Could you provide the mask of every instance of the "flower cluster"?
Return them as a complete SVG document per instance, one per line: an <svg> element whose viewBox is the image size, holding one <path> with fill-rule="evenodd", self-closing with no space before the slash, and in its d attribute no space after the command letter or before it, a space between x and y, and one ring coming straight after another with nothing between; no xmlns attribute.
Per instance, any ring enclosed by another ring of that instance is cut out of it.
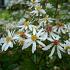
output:
<svg viewBox="0 0 70 70"><path fill-rule="evenodd" d="M32 46L32 53L34 53L35 52L37 48L41 48L43 51L47 51L50 50L51 52L49 55L49 57L51 57L55 54L53 53L57 53L58 57L61 58L62 58L61 53L66 53L70 54L70 38L69 40L70 36L70 24L65 24L65 23L61 21L56 19L57 18L52 18L48 16L50 15L47 15L47 13L45 9L43 9L43 7L41 5L39 0L31 0L29 11L30 11L27 15L26 13L26 18L25 16L21 19L20 20L16 26L14 27L16 27L15 30L13 30L7 29L6 32L7 32L6 36L1 37L0 42L1 47L2 45L2 51L5 51L9 48L13 48L14 46L12 45L18 43L21 47L22 45L22 50L23 50L31 46ZM51 8L54 7L50 4L47 4L46 8L47 7Z"/></svg>

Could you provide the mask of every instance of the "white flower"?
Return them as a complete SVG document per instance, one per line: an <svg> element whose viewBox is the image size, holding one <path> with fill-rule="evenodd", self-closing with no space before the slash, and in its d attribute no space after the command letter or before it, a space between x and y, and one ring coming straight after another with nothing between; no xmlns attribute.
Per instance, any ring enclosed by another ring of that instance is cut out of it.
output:
<svg viewBox="0 0 70 70"><path fill-rule="evenodd" d="M47 24L45 27L45 32L46 36L51 37L56 37L60 38L60 36L55 33L54 30L53 26L51 24Z"/></svg>
<svg viewBox="0 0 70 70"><path fill-rule="evenodd" d="M43 27L44 27L48 24L46 23L52 23L54 21L52 20L56 20L54 18L50 18L49 15L46 15L44 18L40 19L39 18L38 24L39 22L38 28Z"/></svg>
<svg viewBox="0 0 70 70"><path fill-rule="evenodd" d="M27 20L23 18L19 20L21 21L18 22L18 26L16 27L21 28L19 30L21 31L29 29L32 30L32 27L34 27L34 25L30 24L32 22L26 21Z"/></svg>
<svg viewBox="0 0 70 70"><path fill-rule="evenodd" d="M41 3L38 3L41 1L39 0L31 0L31 2L27 5L31 6L29 7L32 8L37 5Z"/></svg>
<svg viewBox="0 0 70 70"><path fill-rule="evenodd" d="M33 29L33 33L31 34L26 34L27 38L25 41L23 46L22 49L28 48L31 44L32 46L32 52L33 54L36 49L36 47L37 43L42 46L45 47L45 44L42 42L40 41L44 41L46 38L44 34L43 29L39 30L39 31L38 33L34 27Z"/></svg>
<svg viewBox="0 0 70 70"><path fill-rule="evenodd" d="M40 0L31 0L32 3L36 3L40 2Z"/></svg>
<svg viewBox="0 0 70 70"><path fill-rule="evenodd" d="M45 10L41 8L43 7L39 5L36 5L35 8L36 9L29 13L33 13L37 15L35 16L38 16L40 12L40 17L42 14L46 14Z"/></svg>
<svg viewBox="0 0 70 70"><path fill-rule="evenodd" d="M48 3L47 2L46 8L53 8L52 4Z"/></svg>
<svg viewBox="0 0 70 70"><path fill-rule="evenodd" d="M13 46L14 40L18 38L15 34L14 36L14 32L9 32L11 31L7 30L8 36L4 37L6 38L2 38L3 40L2 51L4 50L5 52L9 47L13 48Z"/></svg>
<svg viewBox="0 0 70 70"><path fill-rule="evenodd" d="M67 26L63 23L59 22L54 26L54 32L58 33L59 35L61 32L65 34L66 33L65 26Z"/></svg>
<svg viewBox="0 0 70 70"><path fill-rule="evenodd" d="M42 49L47 51L48 50L52 48L51 52L49 56L50 57L52 57L56 49L57 49L57 54L60 59L62 58L61 53L60 51L65 52L61 42L60 41L58 37L55 38L55 37L51 38L47 38L50 42L51 40L51 44L50 44L43 48Z"/></svg>
<svg viewBox="0 0 70 70"><path fill-rule="evenodd" d="M70 40L66 40L65 43L64 45L63 43L64 48L70 56Z"/></svg>

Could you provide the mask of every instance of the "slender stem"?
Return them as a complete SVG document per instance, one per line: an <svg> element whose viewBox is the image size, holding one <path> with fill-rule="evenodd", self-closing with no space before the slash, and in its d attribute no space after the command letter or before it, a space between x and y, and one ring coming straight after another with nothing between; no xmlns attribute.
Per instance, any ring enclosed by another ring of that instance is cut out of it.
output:
<svg viewBox="0 0 70 70"><path fill-rule="evenodd" d="M55 12L55 16L56 18L59 13L58 12L58 8L59 0L54 1L56 2L56 8Z"/></svg>

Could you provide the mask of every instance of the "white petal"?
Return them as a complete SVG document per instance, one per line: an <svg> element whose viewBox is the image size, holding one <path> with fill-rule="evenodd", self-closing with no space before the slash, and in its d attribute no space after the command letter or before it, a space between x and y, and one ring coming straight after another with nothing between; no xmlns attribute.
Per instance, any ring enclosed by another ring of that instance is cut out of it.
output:
<svg viewBox="0 0 70 70"><path fill-rule="evenodd" d="M51 41L51 42L55 40L51 39L53 38L47 37L47 40Z"/></svg>
<svg viewBox="0 0 70 70"><path fill-rule="evenodd" d="M48 45L46 47L42 48L42 50L46 50L46 51L50 49L52 46L52 44Z"/></svg>
<svg viewBox="0 0 70 70"><path fill-rule="evenodd" d="M25 40L25 43L31 42L32 41L31 38L29 38Z"/></svg>
<svg viewBox="0 0 70 70"><path fill-rule="evenodd" d="M22 28L23 27L24 29L24 25L20 25L22 26L17 26L15 27Z"/></svg>
<svg viewBox="0 0 70 70"><path fill-rule="evenodd" d="M53 39L59 40L60 36L55 34L56 33L51 32L51 37L52 35Z"/></svg>
<svg viewBox="0 0 70 70"><path fill-rule="evenodd" d="M59 58L61 59L62 58L61 53L58 47L57 48L57 53Z"/></svg>
<svg viewBox="0 0 70 70"><path fill-rule="evenodd" d="M34 10L31 12L29 13L35 13L35 14L39 12L35 10Z"/></svg>
<svg viewBox="0 0 70 70"><path fill-rule="evenodd" d="M37 36L41 36L40 35L43 30L43 28L41 28L37 34Z"/></svg>
<svg viewBox="0 0 70 70"><path fill-rule="evenodd" d="M41 9L40 11L42 14L46 14L45 10Z"/></svg>
<svg viewBox="0 0 70 70"><path fill-rule="evenodd" d="M57 32L57 27L55 25L53 28L54 33L55 32Z"/></svg>
<svg viewBox="0 0 70 70"><path fill-rule="evenodd" d="M64 44L60 43L60 46L64 47Z"/></svg>
<svg viewBox="0 0 70 70"><path fill-rule="evenodd" d="M40 41L37 40L37 43L44 47L46 47L46 45Z"/></svg>
<svg viewBox="0 0 70 70"><path fill-rule="evenodd" d="M36 42L33 42L32 51L32 53L34 53L36 49Z"/></svg>
<svg viewBox="0 0 70 70"><path fill-rule="evenodd" d="M11 34L12 33L8 30L7 30L9 38L10 37L12 37Z"/></svg>
<svg viewBox="0 0 70 70"><path fill-rule="evenodd" d="M13 48L13 43L11 42L7 43L9 44L9 47Z"/></svg>
<svg viewBox="0 0 70 70"><path fill-rule="evenodd" d="M17 40L21 37L19 35L15 35L12 39L15 40Z"/></svg>
<svg viewBox="0 0 70 70"><path fill-rule="evenodd" d="M4 38L1 38L0 40L0 44L4 43Z"/></svg>
<svg viewBox="0 0 70 70"><path fill-rule="evenodd" d="M7 44L4 49L5 52L9 47L9 44Z"/></svg>
<svg viewBox="0 0 70 70"><path fill-rule="evenodd" d="M58 30L58 33L61 33L60 27Z"/></svg>
<svg viewBox="0 0 70 70"><path fill-rule="evenodd" d="M24 34L28 37L31 37L31 35L27 33Z"/></svg>
<svg viewBox="0 0 70 70"><path fill-rule="evenodd" d="M67 51L70 56L70 49L67 50Z"/></svg>
<svg viewBox="0 0 70 70"><path fill-rule="evenodd" d="M60 46L57 47L63 52L65 52L63 48Z"/></svg>
<svg viewBox="0 0 70 70"><path fill-rule="evenodd" d="M34 27L33 29L33 35L37 34L36 33L36 29Z"/></svg>
<svg viewBox="0 0 70 70"><path fill-rule="evenodd" d="M19 20L21 21L18 22L18 25L22 25L25 21L26 19L23 18Z"/></svg>
<svg viewBox="0 0 70 70"><path fill-rule="evenodd" d="M27 30L28 26L25 26L25 30Z"/></svg>
<svg viewBox="0 0 70 70"><path fill-rule="evenodd" d="M29 28L32 32L32 25L29 25Z"/></svg>
<svg viewBox="0 0 70 70"><path fill-rule="evenodd" d="M47 34L45 32L43 35L38 38L42 41L43 41L47 39Z"/></svg>
<svg viewBox="0 0 70 70"><path fill-rule="evenodd" d="M27 48L33 43L31 42L25 42L22 48L22 50Z"/></svg>
<svg viewBox="0 0 70 70"><path fill-rule="evenodd" d="M47 33L44 32L41 32L38 36L42 36Z"/></svg>
<svg viewBox="0 0 70 70"><path fill-rule="evenodd" d="M6 43L4 43L2 47L2 51L5 49L6 45Z"/></svg>
<svg viewBox="0 0 70 70"><path fill-rule="evenodd" d="M53 57L51 56L53 55L55 51L55 47L53 47L49 56L49 57Z"/></svg>
<svg viewBox="0 0 70 70"><path fill-rule="evenodd" d="M64 33L65 35L65 32L62 28L61 30L63 34Z"/></svg>

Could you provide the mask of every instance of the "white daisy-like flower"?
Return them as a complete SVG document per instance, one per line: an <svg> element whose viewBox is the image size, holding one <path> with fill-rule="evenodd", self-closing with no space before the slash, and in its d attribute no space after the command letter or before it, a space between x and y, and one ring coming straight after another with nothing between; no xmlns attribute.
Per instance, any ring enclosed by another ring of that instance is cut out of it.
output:
<svg viewBox="0 0 70 70"><path fill-rule="evenodd" d="M40 2L40 0L31 0L32 3L36 3Z"/></svg>
<svg viewBox="0 0 70 70"><path fill-rule="evenodd" d="M42 14L46 14L46 13L44 9L42 9L42 6L38 5L36 5L35 8L36 9L29 13L37 14L35 15L38 16L40 12L40 17Z"/></svg>
<svg viewBox="0 0 70 70"><path fill-rule="evenodd" d="M40 19L39 18L38 24L39 22L38 28L43 27L45 27L47 23L52 23L54 21L52 20L56 20L54 18L50 18L49 15L46 15L44 18Z"/></svg>
<svg viewBox="0 0 70 70"><path fill-rule="evenodd" d="M54 29L52 25L48 23L45 27L45 35L49 37L56 37L60 38L60 36L54 32Z"/></svg>
<svg viewBox="0 0 70 70"><path fill-rule="evenodd" d="M19 20L21 21L18 22L18 26L17 27L21 28L21 30L25 29L25 31L28 27L30 23L29 21L25 21L27 20L23 18Z"/></svg>
<svg viewBox="0 0 70 70"><path fill-rule="evenodd" d="M9 32L11 31L7 30L8 36L7 36L1 39L3 39L2 51L6 51L9 47L13 48L13 43L15 43L14 39L15 40L18 39L18 36L15 35L14 32Z"/></svg>
<svg viewBox="0 0 70 70"><path fill-rule="evenodd" d="M40 0L31 0L31 2L27 5L31 6L29 7L32 8L37 5L40 4Z"/></svg>
<svg viewBox="0 0 70 70"><path fill-rule="evenodd" d="M52 4L48 3L47 2L46 8L51 8L49 9L53 8Z"/></svg>
<svg viewBox="0 0 70 70"><path fill-rule="evenodd" d="M32 30L33 27L36 27L34 25L30 24L32 22L26 21L27 20L23 18L19 20L21 21L18 22L18 26L17 26L19 29L19 31L27 30L28 29Z"/></svg>
<svg viewBox="0 0 70 70"><path fill-rule="evenodd" d="M56 37L51 37L53 38L46 38L52 43L48 45L45 47L41 49L45 51L46 51L52 48L51 52L49 56L50 57L52 57L56 49L57 49L57 54L60 59L62 58L61 53L60 51L65 52L61 42L60 41L58 37L54 38Z"/></svg>
<svg viewBox="0 0 70 70"><path fill-rule="evenodd" d="M65 30L66 25L64 23L58 22L54 27L54 32L55 32L59 34L61 33L61 32L65 34L66 32L66 28Z"/></svg>
<svg viewBox="0 0 70 70"><path fill-rule="evenodd" d="M65 43L64 45L63 43L64 48L70 56L70 40L66 40Z"/></svg>
<svg viewBox="0 0 70 70"><path fill-rule="evenodd" d="M44 34L43 29L40 29L38 33L34 27L33 29L33 33L31 34L26 33L27 39L26 39L22 48L23 49L28 48L31 44L32 46L32 53L34 53L36 49L36 45L38 44L44 47L47 46L42 42L40 41L44 41L46 38L46 36Z"/></svg>

